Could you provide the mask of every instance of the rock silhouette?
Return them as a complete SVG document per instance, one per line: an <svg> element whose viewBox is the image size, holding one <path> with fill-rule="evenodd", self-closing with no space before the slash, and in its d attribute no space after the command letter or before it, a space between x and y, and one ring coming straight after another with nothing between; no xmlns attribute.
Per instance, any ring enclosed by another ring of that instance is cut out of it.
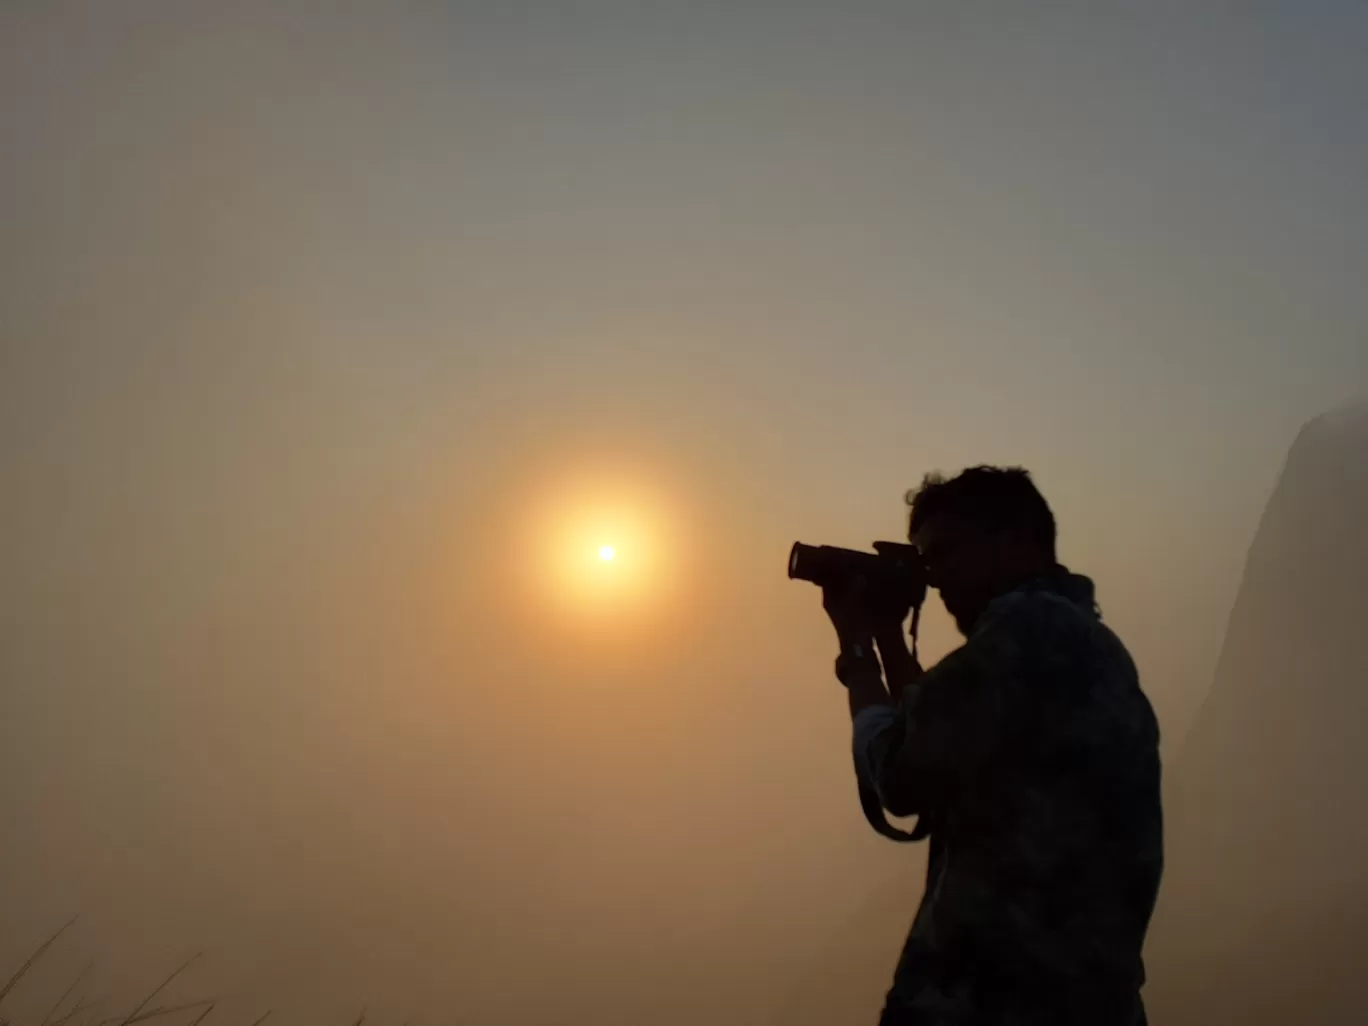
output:
<svg viewBox="0 0 1368 1026"><path fill-rule="evenodd" d="M1230 1021L1248 1026L1368 1022L1368 989L1362 979L1363 952L1368 952L1368 591L1368 401L1317 417L1305 426L1293 443L1250 550L1211 690L1166 778L1166 873L1146 952L1150 983L1144 992L1154 1026L1193 1026Z"/></svg>

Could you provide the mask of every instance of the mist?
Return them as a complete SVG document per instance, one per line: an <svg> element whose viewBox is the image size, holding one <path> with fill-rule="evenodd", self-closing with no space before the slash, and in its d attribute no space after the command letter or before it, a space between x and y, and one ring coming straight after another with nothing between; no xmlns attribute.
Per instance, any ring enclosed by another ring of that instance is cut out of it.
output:
<svg viewBox="0 0 1368 1026"><path fill-rule="evenodd" d="M1203 703L1219 677L1247 562L1294 440L1312 419L1368 396L1368 234L1363 11L1330 3L1213 10L963 5L401 5L15 4L0 12L0 686L0 809L0 977L72 917L80 917L3 1001L6 1020L35 1025L91 959L72 1000L99 1001L89 1022L123 1015L187 958L204 953L155 1003L216 999L210 1020L416 1024L872 1022L920 891L925 856L872 835L855 802L847 714L818 593L782 572L792 541L851 545L906 535L904 492L929 471L1000 462L1028 466L1060 521L1061 561L1096 580L1103 613L1132 651L1163 728L1164 757L1200 776ZM556 583L541 546L589 495L641 522L655 568L631 600L610 609ZM1169 854L1185 895L1221 873L1195 834ZM922 634L931 660L958 642L934 598ZM1365 894L1347 848L1333 906ZM1331 487L1307 525L1357 502ZM1174 985L1201 948L1150 973ZM1344 624L1359 592L1337 583ZM1281 878L1271 836L1267 888Z"/></svg>

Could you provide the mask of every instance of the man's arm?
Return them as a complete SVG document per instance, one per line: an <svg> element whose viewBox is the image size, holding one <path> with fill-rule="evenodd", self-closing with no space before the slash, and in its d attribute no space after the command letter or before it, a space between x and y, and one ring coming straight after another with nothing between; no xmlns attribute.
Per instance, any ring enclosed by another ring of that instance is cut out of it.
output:
<svg viewBox="0 0 1368 1026"><path fill-rule="evenodd" d="M901 624L893 623L866 630L840 631L841 659L838 663L838 675L847 688L850 712L852 719L867 707L896 705L905 688L921 674L921 668L909 651L903 638Z"/></svg>
<svg viewBox="0 0 1368 1026"><path fill-rule="evenodd" d="M884 808L897 817L923 813L933 797L992 757L1004 732L1016 673L1017 645L1009 630L1000 626L979 635L906 685L895 705L886 694L882 703L873 700L874 683L854 676L850 681L854 752L858 773L878 792Z"/></svg>
<svg viewBox="0 0 1368 1026"><path fill-rule="evenodd" d="M883 709L890 710L896 705L896 701L890 694L876 663L871 659L868 665L858 667L844 674L843 682L846 686L850 713L852 720L868 709Z"/></svg>
<svg viewBox="0 0 1368 1026"><path fill-rule="evenodd" d="M895 705L906 688L917 680L923 671L921 666L909 650L901 623L883 624L875 629L874 638L884 670L889 694Z"/></svg>
<svg viewBox="0 0 1368 1026"><path fill-rule="evenodd" d="M864 708L877 705L896 705L905 688L921 675L922 669L907 647L901 622L879 622L872 626L861 623L839 625L837 629L842 659L851 660L852 670L841 677L848 690L850 713L853 719Z"/></svg>
<svg viewBox="0 0 1368 1026"><path fill-rule="evenodd" d="M926 808L929 799L980 760L995 746L1004 716L1007 675L1014 667L1015 650L1001 628L974 637L930 671L922 672L903 641L901 618L871 621L864 600L864 581L857 581L833 588L823 588L823 602L837 633L842 654L837 663L838 675L847 688L857 772L878 793L883 808L897 816L916 815ZM882 669L874 654L875 637L886 663Z"/></svg>

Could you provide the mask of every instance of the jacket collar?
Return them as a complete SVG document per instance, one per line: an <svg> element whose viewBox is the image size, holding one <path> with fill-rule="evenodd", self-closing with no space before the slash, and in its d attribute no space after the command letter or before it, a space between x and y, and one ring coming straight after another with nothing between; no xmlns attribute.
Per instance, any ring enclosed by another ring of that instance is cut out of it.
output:
<svg viewBox="0 0 1368 1026"><path fill-rule="evenodd" d="M1069 602L1090 616L1101 619L1101 611L1096 601L1094 582L1087 576L1074 573L1062 564L1057 564L1049 569L1030 578L1010 591L999 596L992 601L975 624L973 633L992 620L1007 606L1028 595L1045 593L1056 596Z"/></svg>

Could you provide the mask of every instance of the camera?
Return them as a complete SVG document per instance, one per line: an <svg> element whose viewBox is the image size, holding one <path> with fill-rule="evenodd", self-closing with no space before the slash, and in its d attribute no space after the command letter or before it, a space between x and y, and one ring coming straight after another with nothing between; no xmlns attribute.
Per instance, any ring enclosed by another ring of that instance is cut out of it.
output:
<svg viewBox="0 0 1368 1026"><path fill-rule="evenodd" d="M913 608L919 607L926 596L927 580L925 564L919 549L910 544L885 541L874 542L875 553L826 545L814 546L795 541L790 552L787 577L825 587L856 577L864 577L873 592L905 600Z"/></svg>

